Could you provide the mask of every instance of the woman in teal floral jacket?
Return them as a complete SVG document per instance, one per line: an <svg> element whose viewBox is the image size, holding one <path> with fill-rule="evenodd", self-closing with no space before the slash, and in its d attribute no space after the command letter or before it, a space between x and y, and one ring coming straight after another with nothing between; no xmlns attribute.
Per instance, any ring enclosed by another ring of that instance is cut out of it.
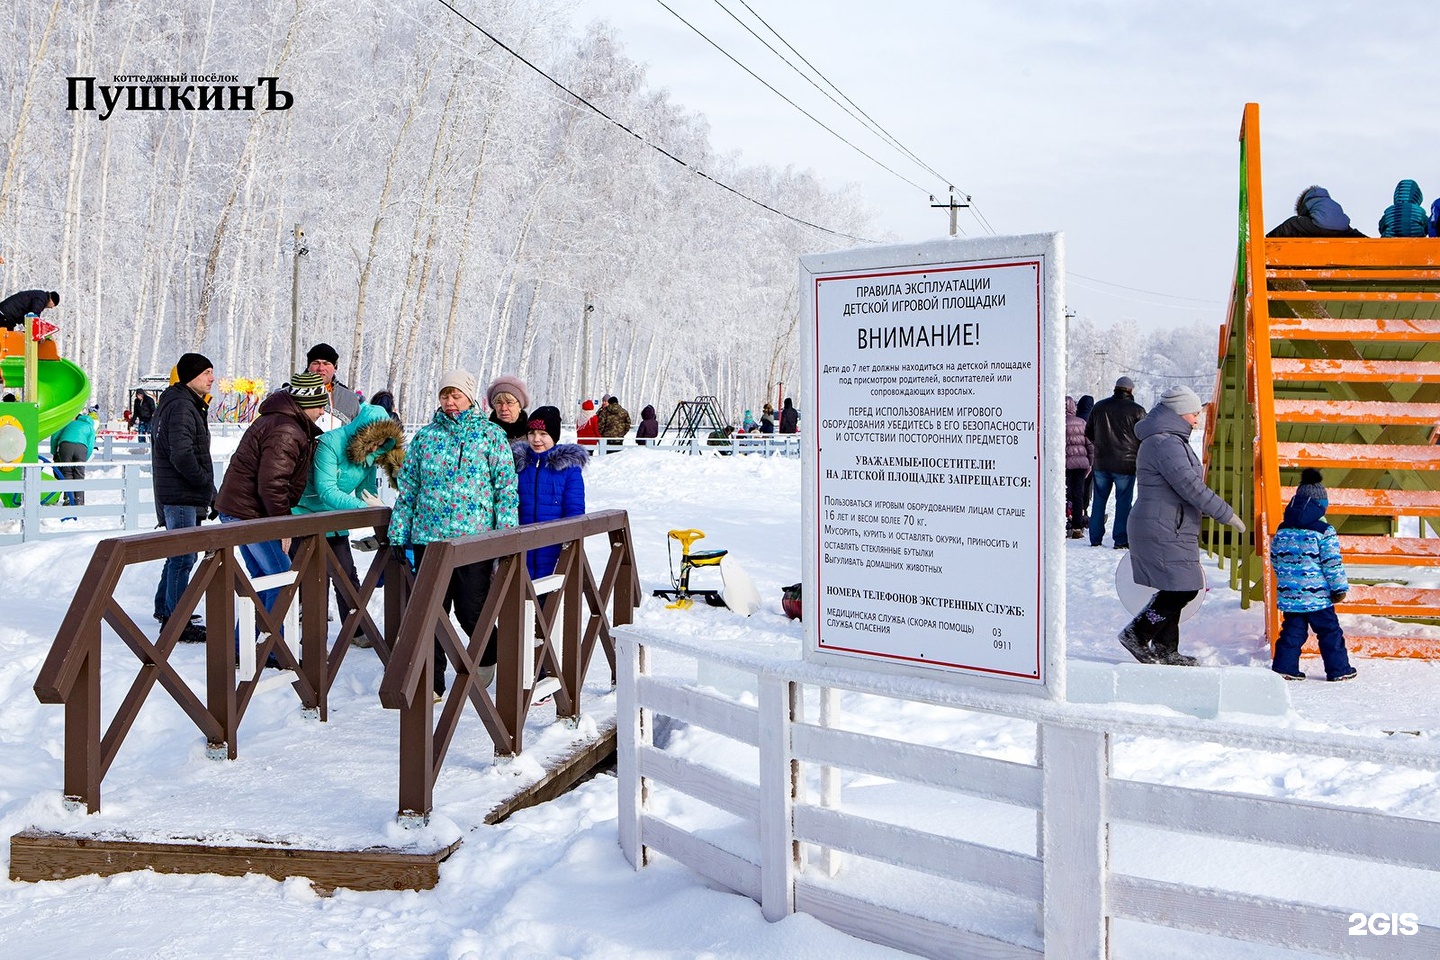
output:
<svg viewBox="0 0 1440 960"><path fill-rule="evenodd" d="M426 543L518 526L518 497L513 455L504 432L486 419L474 403L475 380L469 372L457 369L441 379L438 409L430 423L421 428L410 443L398 479L398 494L389 525L389 538L393 545L414 548L416 569L420 568ZM493 562L487 561L457 568L452 575L444 606L453 609L467 637L473 637L489 589ZM497 652L493 638L480 657L479 684L486 687L494 677ZM445 690L445 659L437 640L434 688L437 699Z"/></svg>

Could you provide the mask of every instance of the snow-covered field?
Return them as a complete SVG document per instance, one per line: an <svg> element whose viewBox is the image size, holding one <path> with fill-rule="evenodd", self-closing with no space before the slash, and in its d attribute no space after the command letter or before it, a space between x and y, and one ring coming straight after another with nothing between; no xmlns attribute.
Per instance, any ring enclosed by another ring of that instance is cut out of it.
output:
<svg viewBox="0 0 1440 960"><path fill-rule="evenodd" d="M617 845L615 780L603 774L560 799L487 827L482 817L515 783L539 770L533 756L569 746L577 734L536 714L526 740L533 753L507 764L493 764L487 736L474 714L464 720L435 790L435 813L428 827L410 831L394 823L397 715L379 707L379 659L357 649L348 657L325 724L304 718L288 688L257 696L241 727L237 762L207 760L199 732L158 687L104 781L103 812L88 818L61 805L62 710L37 702L30 688L95 543L105 534L81 531L72 536L0 549L5 608L0 627L0 840L30 826L231 839L263 836L308 845L430 845L463 837L432 892L316 894L307 882L136 874L33 884L0 880L0 957L572 957L577 958L878 957L898 954L835 932L803 915L770 925L751 900L719 891L664 857L637 873ZM648 598L637 615L640 626L717 643L799 655L802 628L779 611L780 587L800 579L799 462L776 457L692 457L636 448L595 460L586 472L590 507L628 509L645 592L667 583L666 530L694 526L708 533L701 547L727 548L744 563L766 602L749 620L703 605L681 613ZM1423 923L1440 924L1440 881L1418 871L1354 864L1338 871L1299 854L1166 838L1157 857L1157 837L1138 830L1116 838L1116 865L1183 882L1198 875L1259 894L1303 874L1307 897L1348 910L1416 912ZM1118 744L1115 763L1131 775L1275 796L1308 797L1440 821L1440 791L1432 774L1195 746ZM1388 740L1385 730L1414 730L1429 739L1440 726L1435 664L1360 660L1356 682L1290 684L1293 712L1272 722L1291 729L1349 731ZM843 701L847 722L906 738L1028 759L1034 746L1000 719L916 704L899 712L854 694ZM1117 553L1066 540L1069 657L1114 662L1128 659L1113 637L1126 618L1111 583ZM1211 567L1208 601L1182 631L1182 648L1212 665L1265 665L1260 609L1241 610L1224 573ZM952 798L857 776L845 784L845 806L940 829L947 820L975 815ZM1116 956L1291 958L1297 953L1119 923ZM672 730L665 747L749 775L754 756L695 730ZM159 564L123 579L117 592L139 620L147 614ZM602 666L592 670L580 735L615 711ZM134 673L135 659L111 641L103 679L113 695ZM1033 847L1033 823L996 821L995 844ZM198 683L202 651L181 647L180 672ZM1005 933L1008 920L978 921Z"/></svg>

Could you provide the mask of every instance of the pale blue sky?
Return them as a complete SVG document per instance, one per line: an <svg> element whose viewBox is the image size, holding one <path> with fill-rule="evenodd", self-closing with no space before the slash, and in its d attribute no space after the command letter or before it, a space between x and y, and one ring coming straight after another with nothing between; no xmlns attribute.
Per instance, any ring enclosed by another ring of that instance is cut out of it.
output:
<svg viewBox="0 0 1440 960"><path fill-rule="evenodd" d="M1221 323L1235 256L1239 124L1246 101L1261 103L1267 227L1288 215L1299 191L1312 182L1327 185L1360 230L1372 235L1398 178L1417 179L1429 203L1440 190L1440 6L1429 0L1329 0L1166 2L1155 0L984 2L957 0L748 0L749 5L883 127L973 199L997 233L1063 230L1067 240L1070 306L1104 324ZM779 89L877 158L924 188L912 187L840 143L705 43L655 0L575 0L575 23L608 18L633 58L648 65L649 82L710 119L714 144L752 161L808 169L833 183L858 182L879 213L878 224L904 242L945 234L946 213L929 209L927 195L947 185L866 133L757 43L713 0L665 0L669 5ZM724 6L750 21L741 0L723 0ZM962 213L961 226L974 236L984 228ZM1172 294L1174 300L1120 287Z"/></svg>

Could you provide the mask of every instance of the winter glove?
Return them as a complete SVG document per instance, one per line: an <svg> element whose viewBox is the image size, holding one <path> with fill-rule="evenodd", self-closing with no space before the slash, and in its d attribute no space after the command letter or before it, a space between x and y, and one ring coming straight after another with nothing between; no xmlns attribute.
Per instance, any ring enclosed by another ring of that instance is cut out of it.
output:
<svg viewBox="0 0 1440 960"><path fill-rule="evenodd" d="M367 490L359 492L359 498L364 502L367 507L382 507L384 505L377 495Z"/></svg>
<svg viewBox="0 0 1440 960"><path fill-rule="evenodd" d="M1239 533L1244 533L1247 531L1247 527L1245 523L1238 515L1234 515L1228 523Z"/></svg>
<svg viewBox="0 0 1440 960"><path fill-rule="evenodd" d="M212 502L207 518L209 520L214 521L219 519L219 513Z"/></svg>
<svg viewBox="0 0 1440 960"><path fill-rule="evenodd" d="M1330 592L1330 602L1337 605L1345 601L1347 594L1347 590L1339 590Z"/></svg>

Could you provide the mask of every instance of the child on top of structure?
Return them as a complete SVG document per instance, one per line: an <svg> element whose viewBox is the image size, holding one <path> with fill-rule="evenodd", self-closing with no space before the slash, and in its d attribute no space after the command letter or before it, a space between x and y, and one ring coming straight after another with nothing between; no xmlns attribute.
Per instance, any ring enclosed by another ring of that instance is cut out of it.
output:
<svg viewBox="0 0 1440 960"><path fill-rule="evenodd" d="M1323 518L1329 501L1320 471L1309 467L1302 471L1301 482L1284 513L1283 520L1269 547L1278 587L1278 606L1284 617L1275 649L1272 669L1289 680L1307 679L1299 665L1300 652L1310 629L1314 629L1328 681L1351 681L1358 673L1349 663L1344 637L1334 606L1343 601L1349 589L1335 529Z"/></svg>

